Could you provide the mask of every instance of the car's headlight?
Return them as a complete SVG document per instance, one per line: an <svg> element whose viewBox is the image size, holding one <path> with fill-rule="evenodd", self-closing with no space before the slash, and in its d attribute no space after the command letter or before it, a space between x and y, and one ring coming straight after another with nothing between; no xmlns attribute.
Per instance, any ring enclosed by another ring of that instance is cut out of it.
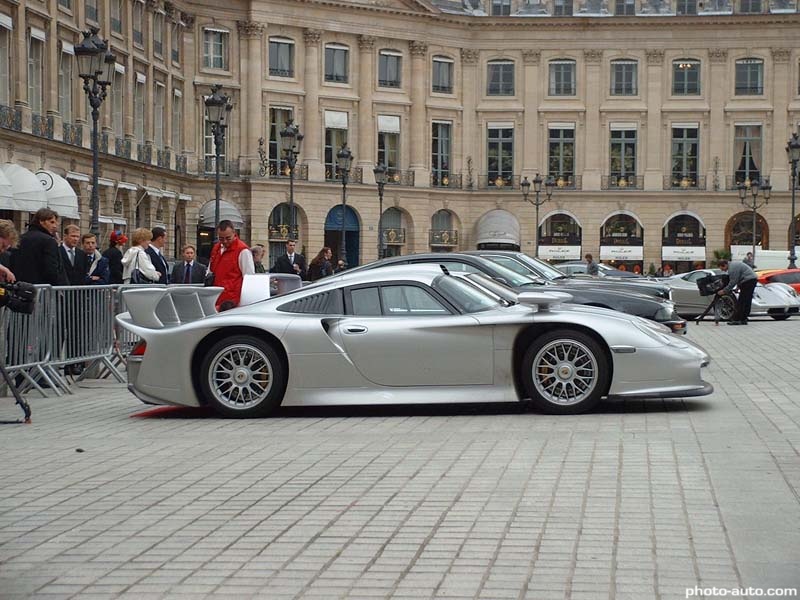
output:
<svg viewBox="0 0 800 600"><path fill-rule="evenodd" d="M670 302L664 302L660 309L657 312L655 316L655 320L660 321L668 321L673 319L674 315L674 303Z"/></svg>
<svg viewBox="0 0 800 600"><path fill-rule="evenodd" d="M652 339L666 345L680 346L681 344L677 343L678 338L670 333L670 331L666 326L644 319L635 319L634 324L639 330Z"/></svg>

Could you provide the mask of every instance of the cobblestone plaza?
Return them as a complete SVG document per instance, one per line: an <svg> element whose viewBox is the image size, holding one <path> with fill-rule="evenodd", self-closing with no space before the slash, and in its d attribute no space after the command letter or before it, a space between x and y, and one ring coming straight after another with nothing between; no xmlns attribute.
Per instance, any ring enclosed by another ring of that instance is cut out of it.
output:
<svg viewBox="0 0 800 600"><path fill-rule="evenodd" d="M795 369L800 321L756 320L744 329L691 324L689 335L709 349L713 361L705 376L717 388L713 395L697 400L605 403L598 413L574 417L551 417L526 411L518 405L283 410L276 418L248 421L222 420L200 412L149 410L118 384L94 381L79 385L72 397L32 399L34 423L0 427L0 599L28 598L402 598L659 599L686 598L687 588L799 588L800 547L800 406ZM0 399L0 419L15 419L19 412L8 398Z"/></svg>

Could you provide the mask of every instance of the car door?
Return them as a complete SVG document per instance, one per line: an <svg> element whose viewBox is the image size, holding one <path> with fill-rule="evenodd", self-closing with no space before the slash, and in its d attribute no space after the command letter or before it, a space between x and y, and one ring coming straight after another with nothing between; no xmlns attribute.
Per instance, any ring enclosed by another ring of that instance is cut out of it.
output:
<svg viewBox="0 0 800 600"><path fill-rule="evenodd" d="M685 274L679 278L680 284L673 286L672 298L676 305L676 309L679 313L694 314L698 314L704 310L714 298L701 296L696 284L697 280L714 273L711 271L699 270ZM671 278L669 282L674 281Z"/></svg>
<svg viewBox="0 0 800 600"><path fill-rule="evenodd" d="M459 314L440 296L426 286L411 282L391 284L354 286L346 291L346 316L335 324L349 358L364 377L375 384L387 386L438 386L491 385L494 380L494 352L491 326L483 326L472 316Z"/></svg>

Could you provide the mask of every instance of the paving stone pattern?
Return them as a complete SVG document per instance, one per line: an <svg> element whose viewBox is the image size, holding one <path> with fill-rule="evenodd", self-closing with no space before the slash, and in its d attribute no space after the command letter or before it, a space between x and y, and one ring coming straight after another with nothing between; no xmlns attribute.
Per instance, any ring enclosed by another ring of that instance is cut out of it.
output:
<svg viewBox="0 0 800 600"><path fill-rule="evenodd" d="M596 414L559 418L532 413L517 405L283 410L277 418L249 421L225 420L195 412L148 418L131 418L146 409L118 383L86 382L67 398L32 398L33 425L0 425L0 598L127 598L142 600L153 598L386 598L624 599L635 600L684 598L686 587L800 587L800 395L796 365L800 359L800 318L781 323L765 319L740 328L691 325L689 335L710 350L714 361L706 373L717 392L699 400L606 402ZM0 400L0 419L17 418L19 410L6 398Z"/></svg>

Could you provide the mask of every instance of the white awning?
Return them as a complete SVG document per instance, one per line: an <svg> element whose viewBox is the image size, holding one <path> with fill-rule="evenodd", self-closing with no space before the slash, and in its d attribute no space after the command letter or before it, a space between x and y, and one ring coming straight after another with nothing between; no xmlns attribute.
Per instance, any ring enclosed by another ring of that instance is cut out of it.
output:
<svg viewBox="0 0 800 600"><path fill-rule="evenodd" d="M80 215L78 205L78 197L74 190L67 180L61 176L51 171L45 170L39 170L36 174L42 185L45 191L47 199L47 206L55 211L62 217L73 219L79 219Z"/></svg>
<svg viewBox="0 0 800 600"><path fill-rule="evenodd" d="M507 211L500 209L495 209L483 215L477 224L477 244L513 244L519 246L521 242L520 233L520 226L516 217Z"/></svg>
<svg viewBox="0 0 800 600"><path fill-rule="evenodd" d="M115 216L111 216L99 215L98 220L100 223L104 223L118 225L127 225L127 221L126 218Z"/></svg>
<svg viewBox="0 0 800 600"><path fill-rule="evenodd" d="M47 206L47 198L44 188L35 174L29 170L19 165L7 163L1 167L11 186L12 194L10 201L4 201L0 207L7 210L13 210L27 212L34 212Z"/></svg>
<svg viewBox="0 0 800 600"><path fill-rule="evenodd" d="M143 186L143 188L146 192L146 193L152 197L162 197L164 194L163 190L156 188L147 186Z"/></svg>
<svg viewBox="0 0 800 600"><path fill-rule="evenodd" d="M233 222L235 228L239 229L243 227L244 223L241 213L237 207L231 203L224 200L220 200L219 216L220 220L229 220ZM198 226L205 227L214 227L215 207L215 199L205 203L200 209L198 221Z"/></svg>
<svg viewBox="0 0 800 600"><path fill-rule="evenodd" d="M1 168L0 171L0 207L10 206L13 199L13 190L10 182Z"/></svg>

